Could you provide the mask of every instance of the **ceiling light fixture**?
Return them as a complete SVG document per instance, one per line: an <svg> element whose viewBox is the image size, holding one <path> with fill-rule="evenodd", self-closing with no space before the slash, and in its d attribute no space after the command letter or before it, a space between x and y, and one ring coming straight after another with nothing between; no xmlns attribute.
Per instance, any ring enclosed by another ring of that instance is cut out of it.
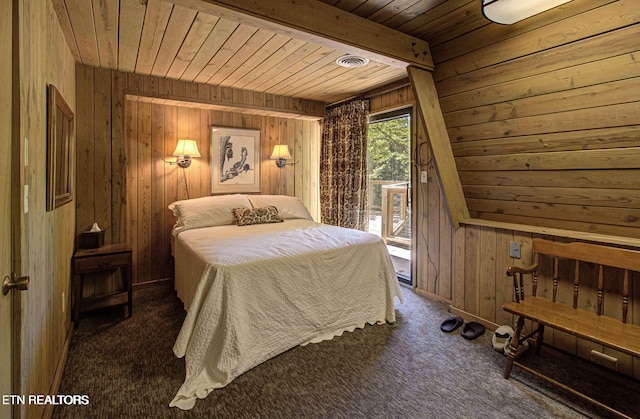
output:
<svg viewBox="0 0 640 419"><path fill-rule="evenodd" d="M343 67L350 68L355 68L364 66L369 63L369 59L355 55L345 55L338 58L336 61L337 64Z"/></svg>
<svg viewBox="0 0 640 419"><path fill-rule="evenodd" d="M486 18L496 23L509 25L569 2L570 0L483 0L482 11Z"/></svg>

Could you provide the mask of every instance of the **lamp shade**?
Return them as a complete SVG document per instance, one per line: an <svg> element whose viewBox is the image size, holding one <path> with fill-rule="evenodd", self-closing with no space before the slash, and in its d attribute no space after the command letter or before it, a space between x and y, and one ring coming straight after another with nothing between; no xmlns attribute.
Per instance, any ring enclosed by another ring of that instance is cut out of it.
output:
<svg viewBox="0 0 640 419"><path fill-rule="evenodd" d="M271 154L270 159L274 160L283 159L288 160L293 158L290 154L289 149L287 145L275 145L274 148L272 155Z"/></svg>
<svg viewBox="0 0 640 419"><path fill-rule="evenodd" d="M176 147L173 153L173 156L184 156L197 157L201 157L195 140L183 139L179 139Z"/></svg>
<svg viewBox="0 0 640 419"><path fill-rule="evenodd" d="M509 25L525 19L540 13L569 2L570 0L483 0L482 11L486 18L496 23L505 24Z"/></svg>

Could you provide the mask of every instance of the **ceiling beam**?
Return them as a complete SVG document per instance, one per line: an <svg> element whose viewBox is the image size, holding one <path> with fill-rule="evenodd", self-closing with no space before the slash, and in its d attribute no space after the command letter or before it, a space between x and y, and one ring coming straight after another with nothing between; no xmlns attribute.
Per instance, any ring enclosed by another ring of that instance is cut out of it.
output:
<svg viewBox="0 0 640 419"><path fill-rule="evenodd" d="M173 3L226 19L264 29L350 54L357 54L374 61L401 68L405 68L409 65L432 71L434 66L428 43L424 41L316 0L170 0Z"/></svg>
<svg viewBox="0 0 640 419"><path fill-rule="evenodd" d="M191 97L183 97L171 94L165 94L161 97L157 96L147 96L143 93L135 92L125 93L125 99L129 101L167 105L201 109L208 109L229 112L235 112L250 115L258 115L294 119L320 121L325 115L325 104L317 101L301 100L295 99L297 107L288 106L290 101L280 101L285 105L281 107L275 106L271 107L238 103L233 103L217 100L204 99Z"/></svg>
<svg viewBox="0 0 640 419"><path fill-rule="evenodd" d="M432 73L416 67L408 67L407 70L423 124L426 132L439 177L442 190L451 221L455 228L459 227L461 222L469 218L469 213L455 161L450 141L440 105Z"/></svg>

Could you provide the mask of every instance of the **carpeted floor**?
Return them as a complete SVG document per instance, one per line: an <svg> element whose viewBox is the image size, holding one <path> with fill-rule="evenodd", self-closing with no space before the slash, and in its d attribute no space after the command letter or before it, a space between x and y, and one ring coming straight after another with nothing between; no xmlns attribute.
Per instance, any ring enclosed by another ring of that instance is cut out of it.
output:
<svg viewBox="0 0 640 419"><path fill-rule="evenodd" d="M184 379L184 360L176 358L171 349L185 315L181 304L169 285L134 289L134 315L124 320L122 308L102 310L81 318L80 326L74 335L59 394L67 395L88 395L89 405L56 406L54 418L288 418L450 418L473 417L510 418L566 418L599 417L600 413L517 369L509 380L502 379L505 357L491 349L491 333L472 341L465 340L456 332L445 334L438 329L441 322L450 315L443 305L420 297L407 288L403 288L406 304L397 304L397 324L369 326L326 342L294 348L262 364L239 377L225 388L216 390L187 413L167 406ZM633 396L637 388L626 389L632 396L614 391L615 398L636 403ZM560 361L569 371L563 374L571 376L576 367ZM596 386L603 385L610 392L609 384L599 378ZM640 417L640 407L636 406L631 416Z"/></svg>

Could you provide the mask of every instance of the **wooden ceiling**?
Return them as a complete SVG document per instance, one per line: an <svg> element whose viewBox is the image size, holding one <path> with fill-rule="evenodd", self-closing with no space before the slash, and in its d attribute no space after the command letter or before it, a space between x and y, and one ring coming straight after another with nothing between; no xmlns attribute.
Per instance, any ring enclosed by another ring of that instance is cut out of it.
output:
<svg viewBox="0 0 640 419"><path fill-rule="evenodd" d="M349 48L334 48L220 17L189 7L162 0L52 0L66 38L77 62L88 65L191 82L204 83L332 103L405 78L407 74L404 68L372 60L366 67L348 69L336 65L335 60L349 52ZM437 44L442 41L444 31L447 38L482 23L479 7L470 0L321 0L327 4L371 21Z"/></svg>

